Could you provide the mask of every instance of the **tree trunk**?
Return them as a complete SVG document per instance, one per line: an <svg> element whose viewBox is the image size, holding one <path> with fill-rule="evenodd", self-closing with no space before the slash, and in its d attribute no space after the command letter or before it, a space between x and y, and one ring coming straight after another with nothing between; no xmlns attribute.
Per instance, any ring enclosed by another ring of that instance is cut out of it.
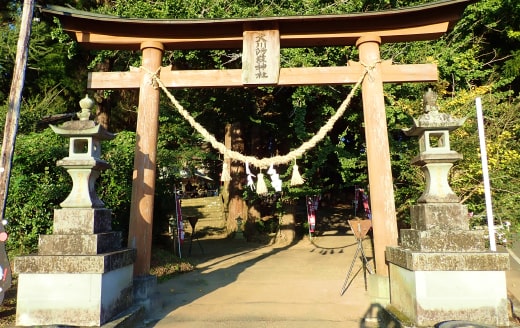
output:
<svg viewBox="0 0 520 328"><path fill-rule="evenodd" d="M279 231L276 238L276 242L280 244L291 244L295 242L296 238L295 226L296 220L296 205L292 203L283 205L283 212L282 216L280 220Z"/></svg>
<svg viewBox="0 0 520 328"><path fill-rule="evenodd" d="M247 217L247 205L242 196L244 185L246 184L244 164L238 161L233 161L231 160L229 165L231 178L232 180L227 183L227 191L229 196L228 209L227 225L228 234L237 230L237 219L241 219L244 224ZM242 131L240 123L236 123L226 126L226 135L230 141L230 149L244 154L244 141L242 135Z"/></svg>
<svg viewBox="0 0 520 328"><path fill-rule="evenodd" d="M107 130L109 130L110 124L110 120L111 106L110 99L104 96L105 90L97 90L94 97L98 105L98 108L96 113L96 117L97 121L101 126ZM101 72L110 72L112 67L110 59L106 59L100 63L96 65L96 71Z"/></svg>
<svg viewBox="0 0 520 328"><path fill-rule="evenodd" d="M229 216L229 202L230 204L229 189L230 181L223 181L220 192L223 205L224 213L224 217L227 223ZM224 143L227 149L231 149L231 127L232 125L228 123L225 127L225 132ZM224 167L230 168L231 160L228 158L224 157L222 165L224 169ZM221 173L224 174L224 172Z"/></svg>
<svg viewBox="0 0 520 328"><path fill-rule="evenodd" d="M248 205L248 212L247 219L245 225L245 235L248 240L254 235L258 233L256 226L256 222L262 219L263 214L259 206L259 202L258 201L254 202L250 202ZM253 125L250 129L249 139L250 153L259 158L263 157L264 155L261 151L261 130L257 125ZM254 172L255 168L251 167L250 169L255 176L259 172Z"/></svg>

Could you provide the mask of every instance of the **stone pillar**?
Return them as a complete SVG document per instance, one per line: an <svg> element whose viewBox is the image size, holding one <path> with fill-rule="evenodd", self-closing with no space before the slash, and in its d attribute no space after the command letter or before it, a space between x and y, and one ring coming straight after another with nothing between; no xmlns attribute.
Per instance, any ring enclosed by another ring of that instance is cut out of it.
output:
<svg viewBox="0 0 520 328"><path fill-rule="evenodd" d="M68 122L59 127L51 126L55 132L70 139L69 156L58 161L57 165L65 167L73 180L72 191L65 201L61 203L62 208L54 211L53 235L40 235L38 254L16 258L14 262L14 270L18 275L18 288L16 322L17 326L45 326L50 325L85 326L100 326L129 308L133 302L133 265L135 251L121 248L121 232L112 231L111 222L111 212L97 196L94 188L95 182L101 171L109 167L108 163L100 159L101 151L100 141L113 138L113 135L105 131L100 125L89 119L93 101L87 97L81 101L82 112L78 115L81 120Z"/></svg>
<svg viewBox="0 0 520 328"><path fill-rule="evenodd" d="M418 327L430 327L440 322L450 320L462 320L495 326L508 326L508 305L505 270L509 268L509 257L507 253L491 252L486 249L486 241L483 231L469 230L469 219L466 206L462 205L448 184L448 174L454 162L463 158L460 154L450 149L449 132L461 126L465 120L457 120L446 114L439 113L436 103L436 95L431 90L426 93L424 100L424 114L414 121L414 126L404 132L408 135L419 136L420 154L412 160L412 164L420 166L425 175L426 187L417 204L411 207L411 229L401 229L400 245L396 247L387 247L386 254L390 269L391 308L406 317Z"/></svg>

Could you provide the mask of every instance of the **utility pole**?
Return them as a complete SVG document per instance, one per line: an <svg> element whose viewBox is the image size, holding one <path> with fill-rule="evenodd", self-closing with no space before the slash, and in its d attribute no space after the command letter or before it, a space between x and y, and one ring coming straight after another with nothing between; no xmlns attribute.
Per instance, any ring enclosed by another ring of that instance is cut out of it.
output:
<svg viewBox="0 0 520 328"><path fill-rule="evenodd" d="M19 37L17 45L17 52L10 92L1 152L0 157L0 258L0 264L3 269L0 273L0 304L2 303L5 292L11 285L11 270L5 248L5 243L7 236L3 225L12 163L19 120L22 94L24 84L28 53L28 47L30 36L34 6L34 0L24 0L22 16Z"/></svg>

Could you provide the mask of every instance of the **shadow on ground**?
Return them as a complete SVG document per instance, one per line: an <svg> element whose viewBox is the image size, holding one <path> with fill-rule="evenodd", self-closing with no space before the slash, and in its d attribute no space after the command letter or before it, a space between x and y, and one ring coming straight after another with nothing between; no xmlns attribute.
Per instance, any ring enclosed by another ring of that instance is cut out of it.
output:
<svg viewBox="0 0 520 328"><path fill-rule="evenodd" d="M275 247L254 243L249 243L242 239L212 238L195 240L191 254L188 258L196 267L193 272L185 273L158 285L159 302L146 319L146 327L154 327L157 322L178 308L188 305L201 298L236 281L238 276L248 268L268 257L289 248L292 244ZM183 253L188 254L187 245L183 245Z"/></svg>
<svg viewBox="0 0 520 328"><path fill-rule="evenodd" d="M189 260L196 266L195 271L180 275L158 285L158 301L147 318L147 327L264 327L365 327L364 315L371 306L366 289L366 282L362 276L363 271L362 262L355 255L358 243L349 229L347 208L323 208L317 212L317 231L310 236L306 233L303 238L287 245L249 243L242 239L229 239L205 236L194 240ZM364 246L367 250L368 260L372 262L371 243L366 239ZM189 238L183 247L183 254L188 254ZM350 276L346 276L351 265L353 269ZM345 281L346 287L342 294L342 285Z"/></svg>

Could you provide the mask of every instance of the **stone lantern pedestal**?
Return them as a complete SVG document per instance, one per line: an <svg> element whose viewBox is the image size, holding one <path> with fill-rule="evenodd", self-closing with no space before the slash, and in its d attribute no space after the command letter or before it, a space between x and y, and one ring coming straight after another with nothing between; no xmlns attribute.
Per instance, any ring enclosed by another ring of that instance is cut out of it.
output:
<svg viewBox="0 0 520 328"><path fill-rule="evenodd" d="M419 136L420 154L412 160L412 164L420 166L425 176L426 182L425 190L415 206L411 206L411 229L401 229L400 234L400 246L386 248L386 258L389 263L390 277L390 310L399 312L406 317L417 327L431 327L440 322L451 320L464 320L494 326L509 326L507 293L505 272L509 267L509 257L507 253L487 251L485 235L480 231L470 230L468 211L451 189L448 182L448 174L454 162L463 158L460 154L450 149L449 132L461 126L464 120L457 120L446 114L439 113L436 104L436 95L430 91L425 96L425 113L415 120L412 128L403 132L408 135Z"/></svg>
<svg viewBox="0 0 520 328"><path fill-rule="evenodd" d="M109 167L108 163L100 159L101 151L100 141L114 137L89 118L93 102L87 97L80 102L82 113L78 114L81 120L68 122L59 127L51 126L56 133L69 138L69 156L58 161L57 165L65 167L73 180L73 190L54 212L53 235L40 235L38 254L15 258L14 270L18 275L18 288L16 322L17 326L45 326L49 325L86 326L100 326L130 307L133 302L133 266L135 255L133 250L122 248L121 232L112 231L111 222L111 210L104 208L104 203L96 196L95 183L101 172Z"/></svg>

